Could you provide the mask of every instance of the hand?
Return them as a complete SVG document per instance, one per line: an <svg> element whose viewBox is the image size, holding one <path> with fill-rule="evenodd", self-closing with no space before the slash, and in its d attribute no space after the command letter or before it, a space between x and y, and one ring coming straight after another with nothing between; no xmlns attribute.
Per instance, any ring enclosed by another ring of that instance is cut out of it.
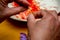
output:
<svg viewBox="0 0 60 40"><path fill-rule="evenodd" d="M0 0L0 22L7 18L8 17L12 15L20 12L26 10L26 6L27 8L29 4L26 0ZM11 8L8 8L7 4L11 2L13 2L14 1L18 3L24 5L20 7Z"/></svg>
<svg viewBox="0 0 60 40"><path fill-rule="evenodd" d="M59 21L60 23L60 11L58 14Z"/></svg>
<svg viewBox="0 0 60 40"><path fill-rule="evenodd" d="M59 28L59 23L57 15L57 12L55 11L49 11L45 10L41 10L38 12L37 13L35 16L32 14L31 13L28 17L28 26L29 32L30 40L55 40L53 39L57 36ZM41 20L36 20L35 17L37 15L42 15L42 16Z"/></svg>
<svg viewBox="0 0 60 40"><path fill-rule="evenodd" d="M56 38L54 39L56 40L60 40L60 28L59 31L57 32L59 32ZM60 13L58 13L59 25L60 27Z"/></svg>

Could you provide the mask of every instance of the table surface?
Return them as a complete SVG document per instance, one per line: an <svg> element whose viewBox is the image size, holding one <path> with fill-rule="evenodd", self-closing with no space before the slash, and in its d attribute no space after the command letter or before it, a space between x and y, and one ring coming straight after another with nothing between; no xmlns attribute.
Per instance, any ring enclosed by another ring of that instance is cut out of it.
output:
<svg viewBox="0 0 60 40"><path fill-rule="evenodd" d="M26 33L27 34L27 28L26 28L26 24L24 24L22 22L17 23L16 22L14 23L13 21L8 21L8 20L3 21L2 23L0 24L0 40L20 40L20 33ZM18 24L17 26L16 24ZM13 23L12 23L13 22ZM16 24L15 23L16 23Z"/></svg>

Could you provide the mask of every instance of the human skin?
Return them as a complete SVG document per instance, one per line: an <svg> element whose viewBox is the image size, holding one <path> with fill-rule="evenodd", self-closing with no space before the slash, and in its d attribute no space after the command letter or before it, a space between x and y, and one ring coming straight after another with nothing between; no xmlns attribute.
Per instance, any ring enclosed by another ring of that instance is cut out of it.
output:
<svg viewBox="0 0 60 40"><path fill-rule="evenodd" d="M45 10L41 10L38 12L37 13L35 16L32 14L31 13L28 17L28 23L27 23L29 31L29 37L30 35L29 39L32 40L54 40L56 37L58 33L59 29L59 23L57 13L56 11L49 11ZM40 19L42 20L36 20L35 17L37 15L41 15L44 16Z"/></svg>
<svg viewBox="0 0 60 40"><path fill-rule="evenodd" d="M26 0L0 0L0 22L1 22L7 18L12 15L26 10L27 8L28 10L29 2ZM20 4L18 5L22 4L22 6L11 8L10 9L7 5L9 4L7 3L13 2L14 1L18 3Z"/></svg>
<svg viewBox="0 0 60 40"><path fill-rule="evenodd" d="M43 16L41 20L37 20L37 22L33 14L30 14L28 17L28 24L27 22L29 31L30 39L33 40L53 40L56 36L56 35L58 32L59 26L59 22L58 18L57 13L56 11L51 11L43 10L39 10L41 11L36 14L37 16L38 14ZM20 12L26 10L26 8L24 8L30 4L25 0L0 0L0 22L1 22L7 18L12 15ZM22 7L9 8L7 6L8 2L9 3L13 1L17 1L16 2L24 4L25 7L21 6ZM25 4L26 4L26 5L25 6ZM60 18L60 17L59 16L59 18Z"/></svg>

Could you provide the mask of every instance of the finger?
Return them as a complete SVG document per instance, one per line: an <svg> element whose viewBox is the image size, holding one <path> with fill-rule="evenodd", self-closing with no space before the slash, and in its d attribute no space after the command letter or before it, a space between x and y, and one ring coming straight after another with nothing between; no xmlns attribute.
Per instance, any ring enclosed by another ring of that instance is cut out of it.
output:
<svg viewBox="0 0 60 40"><path fill-rule="evenodd" d="M25 8L21 7L17 7L13 8L7 8L4 10L4 14L2 15L7 16L11 16L12 15L23 11L26 10Z"/></svg>
<svg viewBox="0 0 60 40"><path fill-rule="evenodd" d="M60 23L60 11L58 14L58 19Z"/></svg>
<svg viewBox="0 0 60 40"><path fill-rule="evenodd" d="M42 16L43 19L49 17L50 15L47 10L41 10L41 13L40 13L43 17Z"/></svg>
<svg viewBox="0 0 60 40"><path fill-rule="evenodd" d="M28 23L27 24L29 29L32 29L34 26L35 20L35 16L34 18L33 14L30 14L28 17L28 21L27 19Z"/></svg>
<svg viewBox="0 0 60 40"><path fill-rule="evenodd" d="M57 20L56 25L59 26L60 17L59 19L57 11L53 10L49 10L51 11L47 11L51 14L53 14L51 15L55 18L56 22Z"/></svg>
<svg viewBox="0 0 60 40"><path fill-rule="evenodd" d="M9 3L13 2L13 0L0 0L0 2L3 2L1 3L7 5Z"/></svg>
<svg viewBox="0 0 60 40"><path fill-rule="evenodd" d="M35 17L41 18L45 18L49 16L51 14L46 10L41 10L33 13Z"/></svg>
<svg viewBox="0 0 60 40"><path fill-rule="evenodd" d="M54 10L51 10L47 12L51 13L57 20L57 12Z"/></svg>
<svg viewBox="0 0 60 40"><path fill-rule="evenodd" d="M60 16L58 16L58 19L60 23Z"/></svg>
<svg viewBox="0 0 60 40"><path fill-rule="evenodd" d="M30 5L30 3L26 0L15 0L16 2L22 6L26 7Z"/></svg>

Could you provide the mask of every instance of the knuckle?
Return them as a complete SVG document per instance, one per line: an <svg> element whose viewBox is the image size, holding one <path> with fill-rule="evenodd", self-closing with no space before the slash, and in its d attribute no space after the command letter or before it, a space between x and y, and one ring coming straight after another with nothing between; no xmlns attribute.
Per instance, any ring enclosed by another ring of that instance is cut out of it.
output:
<svg viewBox="0 0 60 40"><path fill-rule="evenodd" d="M54 19L55 21L55 17L51 15L49 16L49 20L53 20Z"/></svg>
<svg viewBox="0 0 60 40"><path fill-rule="evenodd" d="M57 15L57 11L54 10L50 12L54 14L52 15Z"/></svg>
<svg viewBox="0 0 60 40"><path fill-rule="evenodd" d="M49 12L53 12L57 13L57 11L56 10L53 10Z"/></svg>

